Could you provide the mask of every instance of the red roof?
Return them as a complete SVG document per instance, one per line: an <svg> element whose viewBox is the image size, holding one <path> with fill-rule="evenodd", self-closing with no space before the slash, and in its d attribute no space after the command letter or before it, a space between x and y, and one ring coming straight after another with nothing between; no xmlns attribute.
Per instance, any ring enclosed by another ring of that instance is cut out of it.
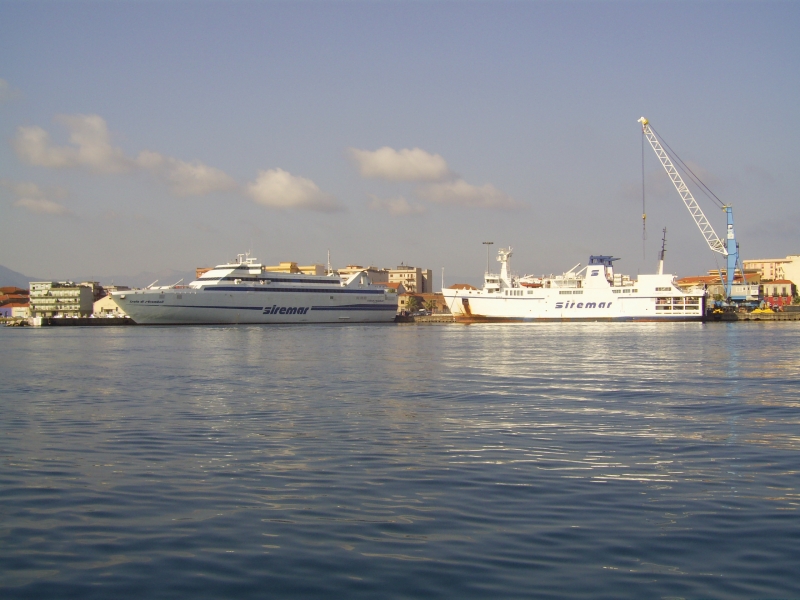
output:
<svg viewBox="0 0 800 600"><path fill-rule="evenodd" d="M16 302L20 302L26 305L29 301L29 297L26 295L15 294L13 295L0 295L0 305L4 305Z"/></svg>
<svg viewBox="0 0 800 600"><path fill-rule="evenodd" d="M0 294L17 295L29 295L29 290L12 286L6 286L4 287L0 287Z"/></svg>
<svg viewBox="0 0 800 600"><path fill-rule="evenodd" d="M685 285L695 283L718 284L722 284L718 275L704 275L702 276L690 276L681 278L677 280L677 285ZM742 279L741 275L734 275L734 282L742 283Z"/></svg>

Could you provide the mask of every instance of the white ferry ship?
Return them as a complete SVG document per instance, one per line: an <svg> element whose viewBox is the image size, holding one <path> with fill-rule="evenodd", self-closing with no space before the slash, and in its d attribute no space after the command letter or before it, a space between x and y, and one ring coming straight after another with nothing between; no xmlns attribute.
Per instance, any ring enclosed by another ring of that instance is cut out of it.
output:
<svg viewBox="0 0 800 600"><path fill-rule="evenodd" d="M371 284L365 272L358 272L345 279L336 274L324 275L312 275L269 271L254 259L240 253L235 262L216 266L188 285L113 292L112 297L122 310L138 324L268 324L291 323L353 323L386 322L394 320L397 310L397 297L393 291Z"/></svg>
<svg viewBox="0 0 800 600"><path fill-rule="evenodd" d="M675 276L663 273L663 257L657 274L642 274L635 280L614 273L613 262L618 259L608 256L591 256L587 266L579 270L580 264L562 275L542 277L525 276L520 278L509 275L509 260L512 254L512 248L498 250L498 260L502 264L500 274L486 273L483 290L462 286L443 289L443 295L456 321L702 321L705 313L705 295L684 292L675 285Z"/></svg>

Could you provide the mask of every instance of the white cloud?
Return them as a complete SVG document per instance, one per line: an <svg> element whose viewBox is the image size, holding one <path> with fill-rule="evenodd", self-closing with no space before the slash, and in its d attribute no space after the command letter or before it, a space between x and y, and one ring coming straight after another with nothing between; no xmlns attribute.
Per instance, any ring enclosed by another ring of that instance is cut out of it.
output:
<svg viewBox="0 0 800 600"><path fill-rule="evenodd" d="M342 208L332 196L321 191L317 185L309 179L293 175L282 169L278 168L265 171L259 171L256 181L247 186L247 194L258 203L270 207L280 209L288 209L295 208L326 212L341 210Z"/></svg>
<svg viewBox="0 0 800 600"><path fill-rule="evenodd" d="M125 157L122 150L111 145L109 132L105 120L97 115L61 115L55 118L69 130L71 146L58 147L53 144L48 133L40 127L19 127L13 145L19 157L30 164L54 168L77 167L84 167L97 172L122 172L130 170L134 165L132 161Z"/></svg>
<svg viewBox="0 0 800 600"><path fill-rule="evenodd" d="M389 198L379 198L375 196L371 196L372 200L368 206L374 210L384 210L395 216L403 216L426 213L426 207L421 204L413 204L408 202L404 197L400 196Z"/></svg>
<svg viewBox="0 0 800 600"><path fill-rule="evenodd" d="M17 200L14 204L14 206L36 213L64 216L69 215L70 211L62 205L47 199L29 198L24 198Z"/></svg>
<svg viewBox="0 0 800 600"><path fill-rule="evenodd" d="M499 190L489 183L479 187L469 184L461 179L452 181L430 184L417 190L417 195L426 200L437 203L468 207L495 209L506 209L519 208L521 205L507 194Z"/></svg>
<svg viewBox="0 0 800 600"><path fill-rule="evenodd" d="M18 156L24 161L32 165L56 168L77 166L77 151L73 148L59 148L52 145L49 135L45 130L37 126L31 127L19 127L13 145Z"/></svg>
<svg viewBox="0 0 800 600"><path fill-rule="evenodd" d="M53 143L49 135L43 128L36 126L19 128L13 144L18 156L29 164L53 168L74 168L83 167L95 172L110 173L121 173L138 169L152 172L168 184L172 193L179 196L203 195L211 192L235 189L238 185L230 176L220 170L197 161L189 162L143 150L135 160L125 156L123 150L111 144L111 137L105 120L97 115L61 115L55 118L70 132L70 146L58 146Z"/></svg>
<svg viewBox="0 0 800 600"><path fill-rule="evenodd" d="M398 150L388 147L383 147L374 151L368 151L351 148L350 155L358 166L362 177L383 179L391 181L437 181L454 176L443 157L437 154L431 154L419 148Z"/></svg>
<svg viewBox="0 0 800 600"><path fill-rule="evenodd" d="M149 151L142 151L135 162L142 168L148 170L159 176L167 182L172 193L179 196L193 196L207 194L213 192L231 190L237 187L236 182L228 175L219 169L204 164L198 161L188 162L170 157L166 157L158 153Z"/></svg>
<svg viewBox="0 0 800 600"><path fill-rule="evenodd" d="M19 91L11 87L6 80L0 78L0 104L19 98L22 95Z"/></svg>
<svg viewBox="0 0 800 600"><path fill-rule="evenodd" d="M28 182L14 182L6 180L2 180L2 185L11 190L18 199L12 204L16 207L33 213L66 216L73 214L68 208L47 198L47 195L37 184Z"/></svg>

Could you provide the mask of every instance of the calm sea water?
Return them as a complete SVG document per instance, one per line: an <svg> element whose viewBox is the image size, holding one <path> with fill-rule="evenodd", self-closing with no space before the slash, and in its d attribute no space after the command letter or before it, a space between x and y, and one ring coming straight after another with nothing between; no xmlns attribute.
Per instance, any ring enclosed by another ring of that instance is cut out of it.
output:
<svg viewBox="0 0 800 600"><path fill-rule="evenodd" d="M68 328L0 329L0 595L4 598L375 598L735 598L800 597L800 324L600 324Z"/></svg>

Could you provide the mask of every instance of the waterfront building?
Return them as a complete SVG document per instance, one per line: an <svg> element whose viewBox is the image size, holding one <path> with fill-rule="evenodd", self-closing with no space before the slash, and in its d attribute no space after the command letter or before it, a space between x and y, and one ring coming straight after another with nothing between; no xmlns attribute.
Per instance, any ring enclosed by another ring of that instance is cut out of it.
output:
<svg viewBox="0 0 800 600"><path fill-rule="evenodd" d="M393 283L398 282L403 284L407 292L419 294L433 293L433 283L432 270L409 266L405 265L401 263L397 268L388 270L388 282Z"/></svg>
<svg viewBox="0 0 800 600"><path fill-rule="evenodd" d="M8 302L0 305L0 318L26 318L29 314L29 307L27 303Z"/></svg>
<svg viewBox="0 0 800 600"><path fill-rule="evenodd" d="M347 267L338 269L337 270L341 277L347 278L356 273L361 272L365 272L370 281L374 285L389 283L389 271L386 269L382 269L372 266L365 267L358 265L348 265Z"/></svg>
<svg viewBox="0 0 800 600"><path fill-rule="evenodd" d="M92 313L93 295L93 288L69 281L60 282L30 282L30 313L32 317L53 317L57 316L72 317L83 317L88 316Z"/></svg>
<svg viewBox="0 0 800 600"><path fill-rule="evenodd" d="M17 319L27 319L30 315L30 311L29 304L25 303L27 304L11 305L11 317Z"/></svg>
<svg viewBox="0 0 800 600"><path fill-rule="evenodd" d="M433 304L433 313L437 313L441 314L450 312L445 299L442 293L403 293L398 295L398 312L402 313L408 310L409 301L413 298L416 298L417 310L428 310L429 304Z"/></svg>
<svg viewBox="0 0 800 600"><path fill-rule="evenodd" d="M797 287L792 281L785 279L778 279L780 280L766 281L762 282L762 290L763 300L772 307L776 308L792 304L793 297L797 294Z"/></svg>
<svg viewBox="0 0 800 600"><path fill-rule="evenodd" d="M6 286L4 287L0 287L0 300L6 296L15 297L23 297L27 298L29 294L29 290L12 286Z"/></svg>
<svg viewBox="0 0 800 600"><path fill-rule="evenodd" d="M97 317L123 317L127 316L113 299L112 295L109 294L93 303L93 314Z"/></svg>
<svg viewBox="0 0 800 600"><path fill-rule="evenodd" d="M401 282L388 282L377 285L382 285L388 289L392 290L399 295L407 292L407 291Z"/></svg>
<svg viewBox="0 0 800 600"><path fill-rule="evenodd" d="M85 281L80 283L78 285L90 288L92 292L92 302L97 301L108 293L100 283L95 281Z"/></svg>
<svg viewBox="0 0 800 600"><path fill-rule="evenodd" d="M751 269L756 270L761 274L761 278L765 280L788 280L796 285L800 285L800 255L790 255L783 259L764 259L744 260L743 263L746 272Z"/></svg>
<svg viewBox="0 0 800 600"><path fill-rule="evenodd" d="M24 289L11 286L0 287L0 317L5 318L26 318L29 314L29 291Z"/></svg>
<svg viewBox="0 0 800 600"><path fill-rule="evenodd" d="M688 293L702 292L707 292L709 299L720 299L724 297L725 293L725 286L720 278L719 271L715 270L711 270L708 275L683 277L676 281L677 287ZM746 283L751 284L759 284L760 280L760 275L756 272L746 272ZM745 283L740 272L737 271L734 275L733 285L739 285ZM726 276L725 270L722 270L722 279L724 280Z"/></svg>
<svg viewBox="0 0 800 600"><path fill-rule="evenodd" d="M18 305L23 305L27 306L29 301L29 291L20 288L12 287L4 287L0 289L0 307L2 307L13 304Z"/></svg>

